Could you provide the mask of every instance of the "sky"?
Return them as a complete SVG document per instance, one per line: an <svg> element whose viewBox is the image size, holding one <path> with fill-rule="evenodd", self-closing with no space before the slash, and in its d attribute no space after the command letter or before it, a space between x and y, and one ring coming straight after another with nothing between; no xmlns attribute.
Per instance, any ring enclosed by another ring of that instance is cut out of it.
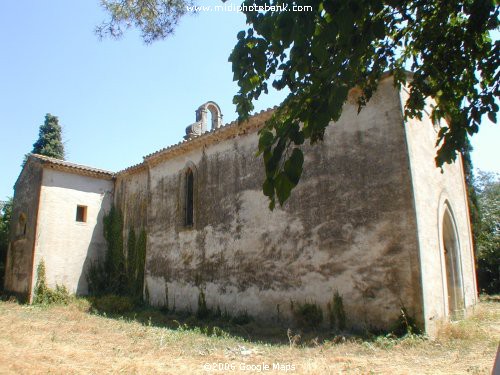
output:
<svg viewBox="0 0 500 375"><path fill-rule="evenodd" d="M236 33L245 28L245 16L236 12L201 12L196 15L185 15L172 37L146 46L136 31L128 31L121 40L99 40L93 29L107 17L97 0L17 0L2 3L0 20L0 201L13 195L13 186L21 170L21 164L26 153L30 152L47 113L58 116L62 126L67 160L77 163L113 171L118 171L142 161L142 157L167 146L181 141L186 127L195 121L195 110L202 104L210 100L217 102L222 110L225 124L237 118L232 99L237 90L228 57L236 41ZM474 149L472 156L475 167L483 170L500 172L498 146L500 142L500 128L486 121L478 133L471 139ZM280 104L286 94L282 92L272 92L255 103L256 112ZM219 0L203 0L203 4L220 4Z"/></svg>

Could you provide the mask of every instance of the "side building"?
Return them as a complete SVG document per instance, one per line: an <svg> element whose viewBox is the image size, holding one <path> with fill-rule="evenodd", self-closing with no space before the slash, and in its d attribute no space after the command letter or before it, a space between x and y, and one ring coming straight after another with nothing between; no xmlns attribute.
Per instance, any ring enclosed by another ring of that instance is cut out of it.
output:
<svg viewBox="0 0 500 375"><path fill-rule="evenodd" d="M30 154L15 185L15 191L10 234L10 240L6 265L5 289L25 300L32 300L38 264L43 260L47 270L46 274L49 285L65 285L71 293L88 294L86 272L91 261L97 261L107 251L103 235L102 221L104 213L111 207L114 185L113 174L109 172L39 155Z"/></svg>
<svg viewBox="0 0 500 375"><path fill-rule="evenodd" d="M123 217L125 254L129 230L147 233L144 292L150 304L196 312L201 294L209 307L233 314L247 313L260 321L294 321L292 307L307 302L317 304L325 315L335 293L342 295L349 327L389 329L404 307L430 335L439 320L462 317L477 301L473 253L465 185L461 159L440 169L435 166L437 130L425 112L421 120L405 121L402 110L408 94L394 87L391 76L386 76L367 106L358 114L354 96L345 104L341 118L326 130L324 141L314 146L305 146L304 175L285 205L269 212L267 198L261 193L264 171L262 160L255 156L258 143L258 131L272 115L273 110L261 112L242 124L233 123L223 126L220 109L214 102L208 102L197 110L195 123L187 128L185 141L146 156L142 163L115 174L81 166L92 186L90 197L98 205L97 195L102 194L93 237L79 238L75 228L67 229L67 235L72 238L64 249L49 244L56 242L58 221L49 221L55 210L77 212L78 200L60 199L61 207L54 206L43 216L33 217L29 225L37 228L34 255L18 263L17 274L25 273L32 284L37 262L45 256L50 283L73 281L66 286L80 294L87 291L74 286L75 279L81 279L88 261L102 253L103 243L100 215L108 209L113 198ZM43 212L43 198L36 207L37 186L45 187L35 172L35 166L42 163L39 156L31 156L17 183L15 200L26 201L27 221L32 212ZM85 189L65 181L78 176L66 162L44 161L57 164L57 171L65 176L52 184L79 194ZM61 256L67 263L76 254L83 254L85 245L89 251L65 275L55 259ZM18 282L18 289L31 295L32 287ZM24 247L11 245L10 257Z"/></svg>

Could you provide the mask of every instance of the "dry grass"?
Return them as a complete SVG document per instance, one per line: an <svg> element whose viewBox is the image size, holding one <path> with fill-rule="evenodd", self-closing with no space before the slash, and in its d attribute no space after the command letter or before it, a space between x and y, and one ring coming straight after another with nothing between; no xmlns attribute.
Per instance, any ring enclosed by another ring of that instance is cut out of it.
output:
<svg viewBox="0 0 500 375"><path fill-rule="evenodd" d="M199 329L168 329L123 319L113 319L88 313L85 302L68 306L40 307L21 305L10 302L0 302L0 373L50 374L105 374L114 373L137 374L217 374L258 373L258 365L267 364L271 369L262 373L286 373L272 369L273 364L290 365L288 373L311 374L365 374L370 373L379 374L490 374L500 336L500 304L496 302L482 302L477 308L474 316L462 322L443 326L437 339L432 341L418 336L412 336L401 339L381 337L371 341L349 340L336 343L332 341L305 347L244 341L220 331L207 335ZM204 371L205 363L227 364L229 370L213 371ZM286 330L282 334L286 340Z"/></svg>

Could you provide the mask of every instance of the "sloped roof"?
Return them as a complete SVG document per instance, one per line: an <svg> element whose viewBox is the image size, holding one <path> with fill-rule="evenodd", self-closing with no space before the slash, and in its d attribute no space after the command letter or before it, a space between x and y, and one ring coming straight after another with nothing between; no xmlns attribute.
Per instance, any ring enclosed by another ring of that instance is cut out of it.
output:
<svg viewBox="0 0 500 375"><path fill-rule="evenodd" d="M95 177L100 178L113 178L115 174L112 172L83 165L78 164L42 155L36 154L29 154L29 159L35 160L41 163L45 167L51 167L57 169L64 170L73 173Z"/></svg>
<svg viewBox="0 0 500 375"><path fill-rule="evenodd" d="M274 107L263 110L256 114L251 116L245 121L241 123L234 121L215 129L206 132L195 138L188 140L184 140L175 144L159 150L144 157L144 163L149 163L154 164L184 152L209 144L215 143L243 134L250 132L263 126L265 122L269 119L278 107Z"/></svg>
<svg viewBox="0 0 500 375"><path fill-rule="evenodd" d="M72 173L90 176L98 178L103 178L110 179L122 174L137 172L144 169L148 163L157 163L170 157L208 143L214 143L234 136L238 134L244 134L251 129L259 128L272 114L278 107L276 106L262 111L252 116L246 121L242 123L234 121L224 125L219 128L208 131L193 139L182 141L159 150L143 157L143 162L128 167L116 173L70 162L37 154L29 154L29 158L38 161L44 166L66 171Z"/></svg>

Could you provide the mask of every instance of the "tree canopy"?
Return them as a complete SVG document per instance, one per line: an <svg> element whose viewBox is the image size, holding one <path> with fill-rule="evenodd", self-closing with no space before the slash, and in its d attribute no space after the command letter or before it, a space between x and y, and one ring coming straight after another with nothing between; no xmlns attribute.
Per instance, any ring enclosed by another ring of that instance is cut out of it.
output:
<svg viewBox="0 0 500 375"><path fill-rule="evenodd" d="M480 290L492 294L500 293L500 176L497 174L480 171L475 179L475 184L478 196L481 217L476 244L476 255L478 266L478 281Z"/></svg>
<svg viewBox="0 0 500 375"><path fill-rule="evenodd" d="M290 94L260 132L259 151L263 157L266 173L263 189L273 209L277 197L280 204L284 203L302 175L303 156L301 147L307 139L311 144L321 140L329 123L338 120L350 89L357 86L362 90L358 100L360 110L370 100L383 74L388 71L393 73L395 85L409 85L409 99L405 107L405 116L420 118L427 97L436 100L431 115L433 121L447 120L448 126L440 128L436 165L454 161L458 152L464 152L468 136L477 132L484 114L496 123L499 93L500 42L491 40L491 32L499 27L499 6L492 0L456 0L443 2L437 0L389 1L371 0L245 0L242 5L249 28L237 34L237 43L229 58L239 89L233 100L241 121L246 119L254 108L253 103L271 86L278 90L289 88ZM123 0L103 0L102 4L112 17L97 33L120 36L124 27L137 26L146 43L167 37L192 1L182 0L137 0L132 2ZM311 11L293 11L298 6L308 6ZM407 68L412 72L410 79L406 73Z"/></svg>
<svg viewBox="0 0 500 375"><path fill-rule="evenodd" d="M38 140L33 145L32 153L43 155L59 159L64 159L65 155L64 145L62 141L62 129L58 122L58 118L48 113L46 115L44 124L40 126Z"/></svg>
<svg viewBox="0 0 500 375"><path fill-rule="evenodd" d="M10 198L4 202L0 202L0 290L3 290L5 270L6 259L9 241L9 233L11 220L12 210L12 198Z"/></svg>

